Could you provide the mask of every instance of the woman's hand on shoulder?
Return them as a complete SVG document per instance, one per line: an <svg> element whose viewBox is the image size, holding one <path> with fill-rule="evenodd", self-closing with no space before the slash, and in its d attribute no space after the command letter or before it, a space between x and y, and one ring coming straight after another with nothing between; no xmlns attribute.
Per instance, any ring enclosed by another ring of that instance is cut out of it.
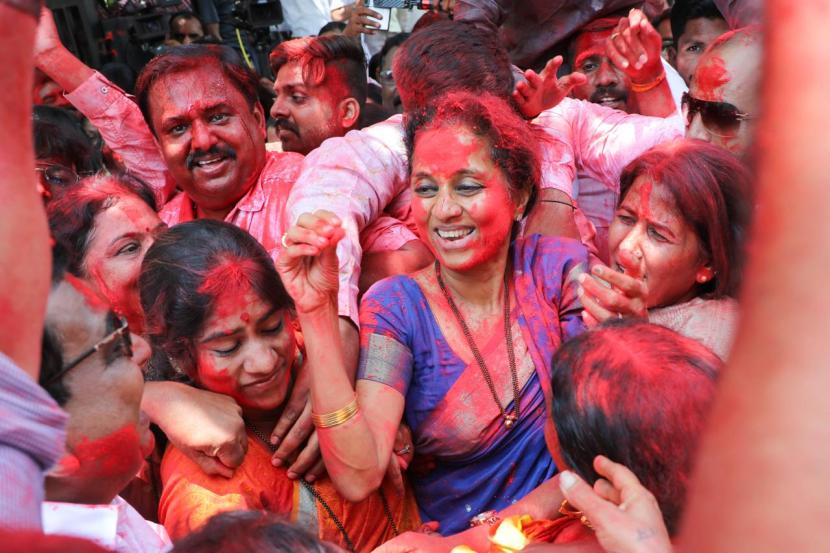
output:
<svg viewBox="0 0 830 553"><path fill-rule="evenodd" d="M591 274L584 274L579 277L580 287L578 292L584 309L583 318L587 326L594 326L610 318L634 317L639 318L648 318L646 303L648 292L646 283L642 280L616 271L604 265L594 265L591 269Z"/></svg>
<svg viewBox="0 0 830 553"><path fill-rule="evenodd" d="M301 215L296 223L283 235L282 242L283 249L276 263L276 268L286 289L293 299L298 313L308 313L336 302L339 284L339 266L336 250L337 244L344 235L340 219L331 212L321 210Z"/></svg>

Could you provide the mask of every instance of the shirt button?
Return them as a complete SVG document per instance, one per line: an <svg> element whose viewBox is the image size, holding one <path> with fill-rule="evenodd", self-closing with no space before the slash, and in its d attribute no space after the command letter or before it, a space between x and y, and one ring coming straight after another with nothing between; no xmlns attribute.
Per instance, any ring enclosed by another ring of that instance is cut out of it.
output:
<svg viewBox="0 0 830 553"><path fill-rule="evenodd" d="M100 92L103 94L108 94L109 91L109 87L107 86L103 86L100 88Z"/></svg>

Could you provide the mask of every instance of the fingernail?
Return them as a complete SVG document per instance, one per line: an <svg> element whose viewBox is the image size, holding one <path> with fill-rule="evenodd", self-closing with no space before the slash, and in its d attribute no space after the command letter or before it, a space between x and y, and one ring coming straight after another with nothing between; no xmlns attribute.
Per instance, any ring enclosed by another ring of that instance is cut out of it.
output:
<svg viewBox="0 0 830 553"><path fill-rule="evenodd" d="M563 491L571 488L577 482L575 475L571 472L566 470L560 473L560 487Z"/></svg>
<svg viewBox="0 0 830 553"><path fill-rule="evenodd" d="M592 273L596 274L597 275L602 275L604 271L604 268L601 266L597 265L593 267L592 268Z"/></svg>
<svg viewBox="0 0 830 553"><path fill-rule="evenodd" d="M577 290L577 294L580 298L581 297L585 294L584 289L582 286L579 286Z"/></svg>
<svg viewBox="0 0 830 553"><path fill-rule="evenodd" d="M270 443L273 445L277 445L279 442L279 437L275 435L272 435L270 438Z"/></svg>
<svg viewBox="0 0 830 553"><path fill-rule="evenodd" d="M581 273L578 277L577 279L580 284L584 283L587 276L585 273Z"/></svg>
<svg viewBox="0 0 830 553"><path fill-rule="evenodd" d="M641 65L646 63L648 59L647 55L643 54L638 58L638 61Z"/></svg>
<svg viewBox="0 0 830 553"><path fill-rule="evenodd" d="M289 472L291 471L287 472L287 477L290 479L297 479L297 474L294 472Z"/></svg>
<svg viewBox="0 0 830 553"><path fill-rule="evenodd" d="M310 475L306 477L306 481L310 483L315 481L315 477L316 478L314 475Z"/></svg>
<svg viewBox="0 0 830 553"><path fill-rule="evenodd" d="M623 68L627 68L629 66L629 62L626 60L622 60L622 64Z"/></svg>
<svg viewBox="0 0 830 553"><path fill-rule="evenodd" d="M281 466L282 462L282 460L278 458L274 459L272 459L272 465L276 467L277 467Z"/></svg>

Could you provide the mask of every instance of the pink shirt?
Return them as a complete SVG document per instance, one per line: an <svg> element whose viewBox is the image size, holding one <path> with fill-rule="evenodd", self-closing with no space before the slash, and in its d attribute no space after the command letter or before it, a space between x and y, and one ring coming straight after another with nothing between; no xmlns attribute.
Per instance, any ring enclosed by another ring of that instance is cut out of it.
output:
<svg viewBox="0 0 830 553"><path fill-rule="evenodd" d="M124 92L96 72L90 79L66 96L74 106L93 122L108 145L120 155L126 167L150 184L156 194L162 220L171 225L196 219L196 214L193 203L183 191L170 198L176 192L156 142L137 106ZM266 162L257 182L227 216L224 220L245 230L258 239L275 261L282 248L281 237L293 221L287 217L286 206L292 201L301 200L306 195L301 186L294 188L304 157L295 153L266 152ZM388 216L380 215L363 222L361 236L369 252L393 251L418 238L404 224ZM353 260L360 259L359 255L341 262L339 302L339 314L358 323L357 299L358 295L359 264ZM308 211L332 208L326 200L311 204ZM350 250L338 246L341 261Z"/></svg>

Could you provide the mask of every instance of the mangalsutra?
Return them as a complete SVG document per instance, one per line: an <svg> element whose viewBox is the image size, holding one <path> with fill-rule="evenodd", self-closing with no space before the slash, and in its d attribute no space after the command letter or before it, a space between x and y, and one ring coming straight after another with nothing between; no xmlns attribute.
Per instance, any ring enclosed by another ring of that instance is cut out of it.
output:
<svg viewBox="0 0 830 553"><path fill-rule="evenodd" d="M442 278L440 265L437 259L435 265L436 279L443 294L458 322L490 391L494 401L499 409L504 420L504 425L509 431L519 419L521 394L519 386L510 324L509 269L505 268L504 285L504 330L514 395L514 406L513 413L507 413L499 400L491 375L466 323L460 311L448 290Z"/></svg>

